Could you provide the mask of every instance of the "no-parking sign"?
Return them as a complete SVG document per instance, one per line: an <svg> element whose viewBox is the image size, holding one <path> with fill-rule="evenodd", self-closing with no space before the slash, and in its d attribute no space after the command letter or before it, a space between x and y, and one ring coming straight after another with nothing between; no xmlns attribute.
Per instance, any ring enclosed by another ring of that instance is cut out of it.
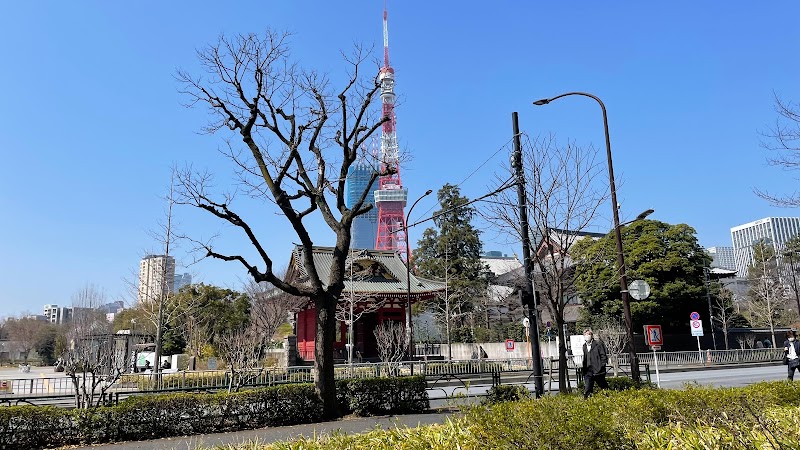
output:
<svg viewBox="0 0 800 450"><path fill-rule="evenodd" d="M702 322L699 320L691 320L690 324L691 334L693 336L704 336L703 328L702 326Z"/></svg>

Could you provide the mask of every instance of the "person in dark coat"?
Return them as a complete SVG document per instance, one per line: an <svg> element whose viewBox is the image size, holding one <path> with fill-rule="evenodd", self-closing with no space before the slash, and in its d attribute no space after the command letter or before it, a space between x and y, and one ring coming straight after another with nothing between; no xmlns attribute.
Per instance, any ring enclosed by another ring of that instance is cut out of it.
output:
<svg viewBox="0 0 800 450"><path fill-rule="evenodd" d="M595 382L601 389L607 389L608 385L605 378L606 374L606 365L608 360L606 347L602 341L594 338L593 333L591 329L585 329L584 334L585 342L583 346L583 363L582 370L584 378L584 398L588 398L593 392Z"/></svg>
<svg viewBox="0 0 800 450"><path fill-rule="evenodd" d="M788 369L788 379L793 381L794 372L796 368L800 373L800 342L796 338L796 334L792 329L786 332L787 339L784 343L784 356Z"/></svg>

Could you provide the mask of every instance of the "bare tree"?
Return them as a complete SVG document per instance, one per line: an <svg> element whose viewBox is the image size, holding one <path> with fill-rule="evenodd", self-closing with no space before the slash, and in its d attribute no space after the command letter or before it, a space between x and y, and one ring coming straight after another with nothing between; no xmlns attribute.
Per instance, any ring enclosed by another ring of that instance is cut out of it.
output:
<svg viewBox="0 0 800 450"><path fill-rule="evenodd" d="M378 347L378 351L382 361L389 363L393 363L401 361L408 346L408 341L404 326L398 322L387 321L376 327L374 333Z"/></svg>
<svg viewBox="0 0 800 450"><path fill-rule="evenodd" d="M200 318L195 315L191 314L186 317L183 329L186 342L186 347L190 355L195 359L202 356L203 347L207 344L208 326ZM194 370L194 359L190 361L190 370Z"/></svg>
<svg viewBox="0 0 800 450"><path fill-rule="evenodd" d="M749 333L744 335L744 341L747 345L751 349L755 348L756 335L751 333Z"/></svg>
<svg viewBox="0 0 800 450"><path fill-rule="evenodd" d="M782 324L787 302L784 296L784 286L781 282L777 267L776 255L772 246L764 242L760 242L754 245L753 252L754 263L748 270L749 289L748 294L748 309L751 324L758 326L767 326L770 330L773 348L777 347L777 339L775 333L775 327Z"/></svg>
<svg viewBox="0 0 800 450"><path fill-rule="evenodd" d="M470 310L466 307L471 299L467 296L469 289L451 289L447 279L445 279L445 292L437 294L438 301L430 303L429 307L432 311L444 335L448 348L448 360L452 360L452 328L455 323L470 314Z"/></svg>
<svg viewBox="0 0 800 450"><path fill-rule="evenodd" d="M337 303L336 310L336 319L348 325L348 341L347 345L348 355L348 364L352 364L353 359L355 323L364 315L376 312L386 303L387 298L378 298L368 293L356 292L354 287L356 283L372 278L372 264L365 264L364 260L372 259L366 251L355 252L351 250L346 265L347 278L349 286Z"/></svg>
<svg viewBox="0 0 800 450"><path fill-rule="evenodd" d="M250 321L253 326L259 333L267 339L267 342L271 342L279 327L288 322L288 317L290 312L298 308L305 300L304 298L293 296L282 291L276 290L266 283L256 283L251 280L245 287L245 292L251 300Z"/></svg>
<svg viewBox="0 0 800 450"><path fill-rule="evenodd" d="M346 205L345 181L348 170L357 159L359 151L383 124L394 119L388 115L377 117L376 99L383 83L388 87L391 78L378 78L378 66L364 74L363 67L369 53L357 47L353 55L344 57L349 67L348 79L340 90L333 89L326 75L301 69L290 57L287 34L269 31L264 35L248 34L222 38L197 53L205 75L196 77L185 71L178 71L177 76L190 105L206 105L213 118L205 130L209 133L229 131L228 149L225 153L235 168L240 191L263 202L265 208L275 208L296 234L303 252L298 255L306 271L302 280L283 280L274 270L273 258L267 246L272 237L262 241L243 215L235 210L235 194L214 192L212 175L189 168L177 171L181 189L181 202L201 209L232 226L243 234L256 251L262 267L257 266L240 253L227 252L214 247L211 241L192 240L204 256L240 263L256 283L267 282L292 295L309 298L316 310L315 386L323 402L323 415L330 419L339 415L335 391L333 352L336 326L335 309L344 287L345 263L351 244L351 229L354 218L370 210L373 205L365 203L371 185L380 176L396 173L397 169L391 162L381 162L354 205ZM305 222L319 215L336 237L328 280L321 279L312 259L314 242ZM238 137L244 145L245 151L237 151L233 142ZM262 210L257 216L259 221L265 216Z"/></svg>
<svg viewBox="0 0 800 450"><path fill-rule="evenodd" d="M125 346L117 347L114 336L111 332L111 325L97 308L107 302L104 293L92 286L87 285L76 293L72 299L73 310L67 333L68 347L61 358L66 374L72 381L75 391L76 408L89 408L101 405L104 395L122 375L128 366L129 356L124 352Z"/></svg>
<svg viewBox="0 0 800 450"><path fill-rule="evenodd" d="M37 341L45 330L47 323L31 317L24 317L22 318L8 318L5 323L5 329L9 339L15 349L19 351L23 359L23 362L27 363L30 355L31 350L35 347Z"/></svg>
<svg viewBox="0 0 800 450"><path fill-rule="evenodd" d="M594 148L583 149L571 143L561 147L553 135L536 139L533 143L526 140L523 150L523 164L525 168L526 196L531 235L538 240L532 256L534 267L534 285L555 323L559 336L564 336L565 321L564 316L567 299L575 295L573 261L568 252L574 243L585 236L583 232L591 226L597 217L599 208L608 197L605 187L600 188L597 178L602 175L603 166L596 162L597 152ZM498 202L490 206L487 219L516 239L521 240L518 201L515 194L509 191L503 191ZM559 339L559 392L568 392L567 348L564 339ZM505 180L503 176L498 176L498 180Z"/></svg>
<svg viewBox="0 0 800 450"><path fill-rule="evenodd" d="M713 297L714 299L712 307L714 312L714 319L716 319L721 326L723 331L726 350L729 350L728 331L731 325L735 312L733 306L733 299L734 295L732 291L726 288L720 287L719 294Z"/></svg>
<svg viewBox="0 0 800 450"><path fill-rule="evenodd" d="M628 343L627 333L624 325L619 319L611 317L602 317L594 322L593 327L600 338L605 344L609 360L613 368L614 376L617 376L619 371L619 356L624 353Z"/></svg>
<svg viewBox="0 0 800 450"><path fill-rule="evenodd" d="M250 325L239 330L228 331L217 338L220 355L228 364L229 392L237 391L257 378L264 370L263 362L265 358L270 336L263 335L259 327L251 323Z"/></svg>
<svg viewBox="0 0 800 450"><path fill-rule="evenodd" d="M794 171L800 169L800 104L782 100L776 93L774 96L775 110L778 115L774 126L763 134L762 147L770 151L774 152L775 156L767 158L770 165L776 166L788 171ZM788 207L800 207L800 193L796 191L785 195L774 195L756 188L755 193L775 206Z"/></svg>
<svg viewBox="0 0 800 450"><path fill-rule="evenodd" d="M736 340L739 345L740 349L742 349L742 350L746 348L745 346L747 342L746 336L741 334L740 334L736 336Z"/></svg>

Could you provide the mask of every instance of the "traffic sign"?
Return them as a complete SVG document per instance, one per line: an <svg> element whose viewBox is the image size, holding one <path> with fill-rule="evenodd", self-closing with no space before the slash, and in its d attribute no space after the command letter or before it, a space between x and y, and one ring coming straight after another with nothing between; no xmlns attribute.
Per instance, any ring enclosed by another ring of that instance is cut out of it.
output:
<svg viewBox="0 0 800 450"><path fill-rule="evenodd" d="M663 335L662 330L660 325L645 325L645 337L647 345L654 346L659 346L663 345Z"/></svg>
<svg viewBox="0 0 800 450"><path fill-rule="evenodd" d="M702 322L699 320L692 320L690 323L691 335L694 336L704 336L703 328L702 326Z"/></svg>
<svg viewBox="0 0 800 450"><path fill-rule="evenodd" d="M650 293L651 293L649 285L643 280L633 280L628 287L629 294L636 300L643 300L649 297Z"/></svg>
<svg viewBox="0 0 800 450"><path fill-rule="evenodd" d="M505 340L505 347L507 351L513 351L515 347L515 341L512 339L509 339Z"/></svg>
<svg viewBox="0 0 800 450"><path fill-rule="evenodd" d="M693 312L690 314L690 318L692 321L696 321L700 319L700 316L698 312Z"/></svg>
<svg viewBox="0 0 800 450"><path fill-rule="evenodd" d="M661 346L659 345L652 345L650 346L653 352L660 350L661 350Z"/></svg>
<svg viewBox="0 0 800 450"><path fill-rule="evenodd" d="M527 317L522 319L522 324L527 330L530 326L530 321Z"/></svg>

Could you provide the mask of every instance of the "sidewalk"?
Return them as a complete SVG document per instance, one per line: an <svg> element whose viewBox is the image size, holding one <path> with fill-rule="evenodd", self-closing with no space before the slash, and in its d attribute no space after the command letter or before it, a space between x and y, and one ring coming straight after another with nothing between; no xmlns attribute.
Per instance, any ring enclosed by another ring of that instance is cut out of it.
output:
<svg viewBox="0 0 800 450"><path fill-rule="evenodd" d="M456 412L430 412L428 413L393 416L369 417L365 418L358 417L346 418L337 421L281 427L273 427L254 430L157 439L146 441L136 441L80 447L69 447L73 449L109 450L193 450L199 446L208 447L234 445L250 441L262 443L268 443L287 440L299 437L318 437L336 432L353 433L360 433L370 431L376 428L389 429L443 423Z"/></svg>

